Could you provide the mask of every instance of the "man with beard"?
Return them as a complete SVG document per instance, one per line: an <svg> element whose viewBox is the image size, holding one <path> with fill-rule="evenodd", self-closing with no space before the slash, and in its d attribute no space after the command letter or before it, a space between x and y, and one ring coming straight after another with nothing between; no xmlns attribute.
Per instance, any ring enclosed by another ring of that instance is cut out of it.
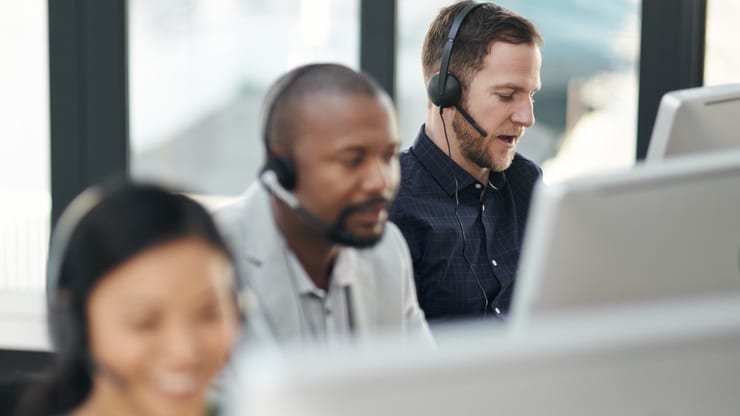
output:
<svg viewBox="0 0 740 416"><path fill-rule="evenodd" d="M408 248L399 230L387 221L389 206L397 190L399 178L398 147L400 142L395 115L390 98L373 80L346 67L334 64L314 64L297 68L280 77L268 92L264 105L263 137L266 151L266 161L259 178L239 199L216 213L217 222L233 248L239 274L255 295L264 322L275 341L326 342L348 337L361 338L377 332L400 333L403 338L416 337L431 342L429 329L417 300Z"/></svg>
<svg viewBox="0 0 740 416"><path fill-rule="evenodd" d="M419 302L429 321L482 316L504 317L509 308L532 190L541 177L540 168L516 152L516 147L526 128L534 125L533 96L540 89L541 37L530 21L494 4L463 1L441 10L426 34L422 54L423 69L430 99L427 118L412 147L400 155L402 179L397 199L390 216L404 234L412 255Z"/></svg>

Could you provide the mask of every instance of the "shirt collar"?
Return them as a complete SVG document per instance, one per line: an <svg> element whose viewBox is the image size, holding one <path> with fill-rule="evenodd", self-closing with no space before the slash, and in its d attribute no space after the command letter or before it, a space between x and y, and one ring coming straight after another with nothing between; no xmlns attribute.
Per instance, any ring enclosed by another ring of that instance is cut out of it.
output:
<svg viewBox="0 0 740 416"><path fill-rule="evenodd" d="M448 154L438 147L425 132L425 125L422 125L415 141L411 148L411 152L451 198L455 193L455 178L457 178L457 186L458 190L462 190L474 186L480 182L476 179L449 157ZM489 177L489 183L497 189L502 189L506 182L506 176L504 172L490 172Z"/></svg>
<svg viewBox="0 0 740 416"><path fill-rule="evenodd" d="M326 296L326 291L317 287L307 274L295 255L292 251L288 250L287 255L288 267L290 272L295 279L295 286L300 296L314 295L323 298ZM352 282L353 257L350 249L344 248L340 249L333 268L328 290L333 286L351 286Z"/></svg>

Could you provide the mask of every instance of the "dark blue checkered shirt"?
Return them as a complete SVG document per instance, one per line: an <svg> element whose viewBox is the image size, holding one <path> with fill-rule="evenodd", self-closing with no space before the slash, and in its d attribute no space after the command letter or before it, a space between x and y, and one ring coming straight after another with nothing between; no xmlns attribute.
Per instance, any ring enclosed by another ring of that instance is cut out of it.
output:
<svg viewBox="0 0 740 416"><path fill-rule="evenodd" d="M482 184L449 158L425 133L423 125L413 146L400 154L401 182L399 193L391 211L390 219L399 226L407 241L412 255L418 297L421 306L429 320L447 319L479 316L483 314L485 302L481 289L471 268L472 266L490 302L488 315L504 314L508 311L532 192L542 173L540 168L531 161L518 154L505 172L491 172L488 184ZM460 221L456 218L455 177L458 183L458 196L457 215ZM464 230L465 242L462 237L460 222ZM464 258L463 249L470 264Z"/></svg>

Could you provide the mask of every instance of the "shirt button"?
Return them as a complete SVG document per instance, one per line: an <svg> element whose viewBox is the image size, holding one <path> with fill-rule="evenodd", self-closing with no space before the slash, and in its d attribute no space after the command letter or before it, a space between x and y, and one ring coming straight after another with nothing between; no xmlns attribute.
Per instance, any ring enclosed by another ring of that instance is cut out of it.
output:
<svg viewBox="0 0 740 416"><path fill-rule="evenodd" d="M501 313L500 309L497 307L495 307L494 310L497 315L500 315Z"/></svg>
<svg viewBox="0 0 740 416"><path fill-rule="evenodd" d="M482 185L480 183L476 183L475 186L476 189L481 189Z"/></svg>
<svg viewBox="0 0 740 416"><path fill-rule="evenodd" d="M332 312L330 308L326 308L325 311L325 315L327 316L331 316L331 314Z"/></svg>
<svg viewBox="0 0 740 416"><path fill-rule="evenodd" d="M491 260L493 266L496 267L497 265L497 263L495 259L493 260Z"/></svg>

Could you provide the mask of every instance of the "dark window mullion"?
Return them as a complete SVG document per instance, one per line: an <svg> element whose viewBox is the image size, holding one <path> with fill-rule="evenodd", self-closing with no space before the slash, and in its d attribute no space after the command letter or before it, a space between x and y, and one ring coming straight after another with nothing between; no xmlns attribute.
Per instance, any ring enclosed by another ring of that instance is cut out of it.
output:
<svg viewBox="0 0 740 416"><path fill-rule="evenodd" d="M638 160L645 159L660 100L665 93L673 90L701 86L703 79L706 15L706 0L677 0L671 1L643 0L642 6L641 50L640 55L637 148L636 156Z"/></svg>
<svg viewBox="0 0 740 416"><path fill-rule="evenodd" d="M113 175L126 174L128 165L127 37L126 0L49 0L50 126L52 221L56 222L64 207L81 191L88 186Z"/></svg>
<svg viewBox="0 0 740 416"><path fill-rule="evenodd" d="M360 67L362 71L371 75L384 87L391 97L395 99L395 70L396 48L396 17L397 13L396 0L360 0Z"/></svg>

